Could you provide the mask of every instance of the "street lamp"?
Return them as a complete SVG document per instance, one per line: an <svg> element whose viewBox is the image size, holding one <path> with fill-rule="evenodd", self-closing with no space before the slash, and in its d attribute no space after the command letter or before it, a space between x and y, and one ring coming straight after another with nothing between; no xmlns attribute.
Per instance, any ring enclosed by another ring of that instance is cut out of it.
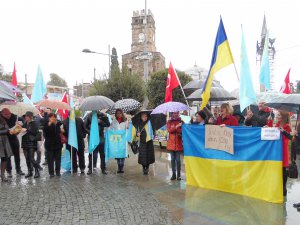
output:
<svg viewBox="0 0 300 225"><path fill-rule="evenodd" d="M85 53L92 53L97 54L104 55L108 56L109 62L109 78L111 75L111 68L110 70L111 65L110 67L111 61L111 56L115 57L118 55L114 55L110 54L110 45L108 45L108 54L106 53L102 53L90 50L91 49L83 49L82 52Z"/></svg>

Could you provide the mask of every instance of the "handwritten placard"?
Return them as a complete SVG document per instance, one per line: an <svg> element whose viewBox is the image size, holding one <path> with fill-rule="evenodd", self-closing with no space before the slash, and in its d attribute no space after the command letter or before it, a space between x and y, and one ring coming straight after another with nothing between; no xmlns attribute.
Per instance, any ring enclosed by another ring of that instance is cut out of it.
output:
<svg viewBox="0 0 300 225"><path fill-rule="evenodd" d="M205 148L208 149L214 149L224 151L233 155L234 153L233 134L233 129L226 127L222 127L214 125L208 125L206 126L205 127Z"/></svg>
<svg viewBox="0 0 300 225"><path fill-rule="evenodd" d="M279 140L280 138L280 130L278 128L274 127L272 128L262 128L261 131L261 140Z"/></svg>

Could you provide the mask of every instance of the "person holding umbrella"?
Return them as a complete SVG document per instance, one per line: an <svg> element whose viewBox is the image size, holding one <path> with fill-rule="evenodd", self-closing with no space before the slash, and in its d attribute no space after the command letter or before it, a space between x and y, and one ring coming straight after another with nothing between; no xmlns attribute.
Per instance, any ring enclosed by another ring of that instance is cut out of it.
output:
<svg viewBox="0 0 300 225"><path fill-rule="evenodd" d="M149 173L149 166L155 162L155 158L153 140L153 132L151 123L150 118L150 112L148 111L142 111L132 118L132 130L131 138L130 142L132 143L135 139L139 140L139 148L138 163L142 166L144 175L148 175Z"/></svg>
<svg viewBox="0 0 300 225"><path fill-rule="evenodd" d="M171 114L171 118L167 123L167 129L169 133L169 136L167 144L167 150L169 150L171 155L171 159L172 173L171 180L175 180L176 178L176 170L177 172L177 180L181 180L181 168L180 153L183 149L182 140L182 123L183 123L179 115L179 112L172 112ZM176 169L177 166L177 171Z"/></svg>

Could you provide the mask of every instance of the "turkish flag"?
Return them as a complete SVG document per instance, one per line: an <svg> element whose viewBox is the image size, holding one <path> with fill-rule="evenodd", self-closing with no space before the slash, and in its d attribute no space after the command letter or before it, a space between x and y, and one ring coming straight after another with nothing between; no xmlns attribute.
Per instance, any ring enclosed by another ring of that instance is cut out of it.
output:
<svg viewBox="0 0 300 225"><path fill-rule="evenodd" d="M12 79L11 84L15 86L17 86L17 78L15 64L14 62L14 67L12 75Z"/></svg>
<svg viewBox="0 0 300 225"><path fill-rule="evenodd" d="M69 111L67 110L59 109L57 112L61 115L62 119L63 120L67 118L69 113ZM66 92L65 92L62 98L61 102L63 102L68 103L67 94Z"/></svg>
<svg viewBox="0 0 300 225"><path fill-rule="evenodd" d="M289 69L284 81L284 82L281 87L280 92L287 94L291 94L290 80L289 76L290 74L290 70L292 69Z"/></svg>
<svg viewBox="0 0 300 225"><path fill-rule="evenodd" d="M165 101L165 102L169 102L172 101L172 92L176 87L180 86L180 82L176 72L173 67L171 61L169 66L168 73L168 74L166 86Z"/></svg>

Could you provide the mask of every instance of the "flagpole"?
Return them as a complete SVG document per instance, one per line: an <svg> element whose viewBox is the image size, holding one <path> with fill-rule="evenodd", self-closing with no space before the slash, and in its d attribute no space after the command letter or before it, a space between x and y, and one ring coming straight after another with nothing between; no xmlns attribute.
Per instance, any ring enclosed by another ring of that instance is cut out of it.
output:
<svg viewBox="0 0 300 225"><path fill-rule="evenodd" d="M186 96L183 90L181 83L180 82L180 87L184 96L187 106L189 107L188 100L187 102Z"/></svg>
<svg viewBox="0 0 300 225"><path fill-rule="evenodd" d="M71 173L73 176L73 165L72 154L73 156L72 151L73 147L71 145L71 160L70 158L71 164Z"/></svg>
<svg viewBox="0 0 300 225"><path fill-rule="evenodd" d="M92 166L91 164L92 174L93 172L93 168L94 170L93 163L93 150L91 154L92 160Z"/></svg>

